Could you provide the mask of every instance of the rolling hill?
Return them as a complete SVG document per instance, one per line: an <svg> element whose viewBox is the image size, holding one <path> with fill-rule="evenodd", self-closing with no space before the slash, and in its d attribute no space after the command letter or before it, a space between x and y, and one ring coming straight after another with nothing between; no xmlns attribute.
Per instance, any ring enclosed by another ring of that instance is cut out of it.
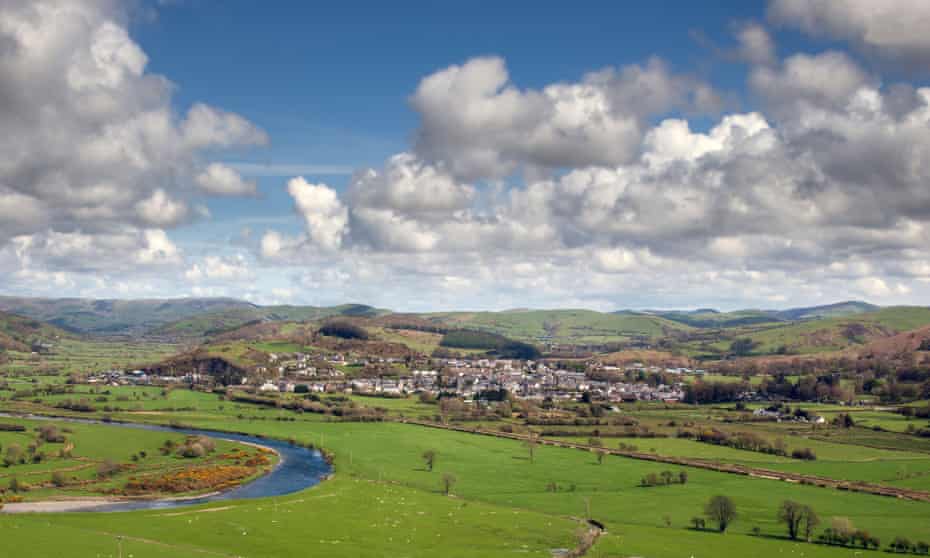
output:
<svg viewBox="0 0 930 558"><path fill-rule="evenodd" d="M72 332L99 334L140 334L166 323L205 313L224 310L254 308L253 304L233 299L219 298L144 299L136 300L102 300L71 298L61 299L0 297L0 310L46 322Z"/></svg>
<svg viewBox="0 0 930 558"><path fill-rule="evenodd" d="M782 310L770 310L748 309L724 312L709 308L686 311L677 310L657 311L645 311L644 313L660 316L664 318L698 328L726 328L783 322L791 322L848 316L880 310L879 306L860 301L845 301L826 305L794 308ZM614 313L619 314L634 313L630 311L625 310Z"/></svg>
<svg viewBox="0 0 930 558"><path fill-rule="evenodd" d="M244 301L228 298L189 298L169 299L101 300L72 298L62 299L0 297L0 310L49 323L68 331L99 335L137 335L150 334L195 337L237 327L255 320L281 320L304 321L335 315L358 316L375 316L386 312L366 305L350 304L324 308L307 306L260 306Z"/></svg>
<svg viewBox="0 0 930 558"><path fill-rule="evenodd" d="M296 306L253 306L246 308L234 308L217 312L205 313L168 323L154 329L151 333L157 335L191 338L221 335L246 326L267 322L305 322L337 316L356 317L376 317L388 313L388 311L361 304L346 304L330 307Z"/></svg>
<svg viewBox="0 0 930 558"><path fill-rule="evenodd" d="M796 308L775 312L774 315L783 320L789 321L850 316L865 313L878 311L881 307L868 303L860 301L845 301L837 303L826 305Z"/></svg>
<svg viewBox="0 0 930 558"><path fill-rule="evenodd" d="M639 338L654 339L673 333L690 330L691 326L653 315L638 313L605 313L581 309L575 310L518 310L502 312L455 312L420 315L422 317L449 327L490 332L518 340L535 342L546 341L569 344L597 344L626 341Z"/></svg>
<svg viewBox="0 0 930 558"><path fill-rule="evenodd" d="M756 354L770 354L784 352L791 354L803 354L836 351L859 346L930 325L930 307L898 306L842 317L815 319L756 330L743 336L751 339L757 344L752 352ZM720 342L719 348L724 349L728 343Z"/></svg>
<svg viewBox="0 0 930 558"><path fill-rule="evenodd" d="M23 352L30 352L37 343L51 343L60 338L68 336L67 332L55 327L33 319L27 318L4 312L0 312L0 349Z"/></svg>

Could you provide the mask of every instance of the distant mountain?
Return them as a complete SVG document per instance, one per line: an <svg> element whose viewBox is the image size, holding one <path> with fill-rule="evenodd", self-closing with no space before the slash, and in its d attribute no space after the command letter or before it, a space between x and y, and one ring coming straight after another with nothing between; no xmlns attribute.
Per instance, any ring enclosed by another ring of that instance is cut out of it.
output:
<svg viewBox="0 0 930 558"><path fill-rule="evenodd" d="M757 310L742 310L730 312L722 312L712 309L701 309L692 311L656 311L651 314L676 322L697 328L724 328L763 324L773 324L781 322L779 318L763 311Z"/></svg>
<svg viewBox="0 0 930 558"><path fill-rule="evenodd" d="M419 317L450 328L477 330L497 334L516 340L534 342L549 342L584 345L628 341L634 339L656 339L673 332L691 329L686 325L668 320L660 316L634 312L612 314L580 309L558 310L513 310L505 312L452 312L419 314Z"/></svg>
<svg viewBox="0 0 930 558"><path fill-rule="evenodd" d="M141 335L146 334L175 335L196 337L241 326L252 321L306 321L337 315L359 317L375 317L390 312L361 304L346 304L330 307L294 306L261 306L248 302L230 298L141 299L135 300L67 298L62 299L9 297L0 296L0 310L51 324L71 332L100 335Z"/></svg>
<svg viewBox="0 0 930 558"><path fill-rule="evenodd" d="M828 318L836 318L876 311L882 307L859 301L846 301L826 305L778 310L767 310L749 309L724 312L711 308L702 308L694 310L650 310L638 312L627 310L617 311L613 314L622 315L649 314L698 328L725 328L783 322L789 322Z"/></svg>
<svg viewBox="0 0 930 558"><path fill-rule="evenodd" d="M865 302L859 301L845 301L843 302L818 306L795 308L773 312L774 315L781 319L790 321L814 319L819 318L828 318L841 317L877 311L882 307Z"/></svg>
<svg viewBox="0 0 930 558"><path fill-rule="evenodd" d="M376 317L391 313L390 311L361 304L346 304L330 307L298 306L253 306L246 308L234 308L217 312L202 313L164 324L152 330L152 334L187 338L206 337L227 333L247 325L265 322L305 322L337 316L356 317Z"/></svg>
<svg viewBox="0 0 930 558"><path fill-rule="evenodd" d="M72 298L58 299L7 297L0 297L0 310L49 323L71 332L99 334L141 334L166 323L209 312L255 308L255 304L228 298L193 298L125 300L103 300Z"/></svg>

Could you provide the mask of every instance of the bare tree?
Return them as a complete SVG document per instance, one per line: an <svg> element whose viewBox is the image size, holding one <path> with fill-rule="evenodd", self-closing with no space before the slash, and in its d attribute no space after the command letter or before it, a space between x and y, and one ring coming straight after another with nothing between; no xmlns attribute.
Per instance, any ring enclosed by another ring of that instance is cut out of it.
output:
<svg viewBox="0 0 930 558"><path fill-rule="evenodd" d="M430 449L424 452L421 457L423 459L428 471L432 472L433 470L435 461L438 453L434 450Z"/></svg>
<svg viewBox="0 0 930 558"><path fill-rule="evenodd" d="M530 462L533 463L535 462L535 455L536 449L539 443L538 436L534 433L530 433L524 444L527 449Z"/></svg>
<svg viewBox="0 0 930 558"><path fill-rule="evenodd" d="M718 529L721 533L725 532L730 523L736 518L737 514L735 505L731 498L722 495L718 495L712 497L705 506L705 515L711 520L717 523Z"/></svg>
<svg viewBox="0 0 930 558"><path fill-rule="evenodd" d="M444 473L442 479L443 487L445 495L450 495L455 484L457 479L453 474L449 473Z"/></svg>

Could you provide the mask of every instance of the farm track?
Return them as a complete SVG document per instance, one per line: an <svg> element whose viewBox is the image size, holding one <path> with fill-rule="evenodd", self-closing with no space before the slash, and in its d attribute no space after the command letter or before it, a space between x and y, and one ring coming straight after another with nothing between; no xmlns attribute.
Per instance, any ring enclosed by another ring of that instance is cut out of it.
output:
<svg viewBox="0 0 930 558"><path fill-rule="evenodd" d="M595 447L590 445L540 438L534 438L524 435L415 420L403 419L398 421L402 423L521 441L535 440L537 444L592 452L599 451L607 454L654 462L693 467L720 472L821 487L845 491L864 493L924 502L930 502L930 493L926 492L857 481L848 481L819 476L786 472L748 466L715 462L706 460L663 456L647 453Z"/></svg>

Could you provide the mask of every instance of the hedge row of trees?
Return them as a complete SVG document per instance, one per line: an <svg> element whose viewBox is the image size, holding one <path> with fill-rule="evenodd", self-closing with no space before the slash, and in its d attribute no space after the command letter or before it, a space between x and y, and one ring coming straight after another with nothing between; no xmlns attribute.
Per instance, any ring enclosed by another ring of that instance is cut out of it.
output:
<svg viewBox="0 0 930 558"><path fill-rule="evenodd" d="M675 484L679 484L683 485L687 483L688 475L686 471L680 471L676 474L671 471L666 470L659 473L650 473L643 477L640 482L640 486L646 487L665 486Z"/></svg>
<svg viewBox="0 0 930 558"><path fill-rule="evenodd" d="M698 441L711 444L729 447L736 449L751 451L780 456L790 456L796 459L809 460L816 460L816 453L811 448L797 448L789 453L783 439L778 438L773 442L752 432L740 432L730 433L711 428L694 432L687 430L679 430L677 436L681 438L692 438Z"/></svg>
<svg viewBox="0 0 930 558"><path fill-rule="evenodd" d="M777 512L777 520L786 527L788 536L792 540L804 540L814 543L814 530L821 522L820 518L810 506L790 500L784 500ZM844 517L834 517L821 534L816 537L816 543L841 546L858 546L864 549L879 549L881 545L880 539L872 535L868 531L855 528L850 520ZM711 498L704 507L704 515L692 518L691 523L695 529L704 529L708 521L715 525L719 532L723 533L738 516L736 506L732 499L723 495L718 495ZM912 542L905 537L894 537L887 547L887 551L897 553L912 553L922 555L930 554L930 544L923 541ZM759 534L759 529L755 528L754 533Z"/></svg>

